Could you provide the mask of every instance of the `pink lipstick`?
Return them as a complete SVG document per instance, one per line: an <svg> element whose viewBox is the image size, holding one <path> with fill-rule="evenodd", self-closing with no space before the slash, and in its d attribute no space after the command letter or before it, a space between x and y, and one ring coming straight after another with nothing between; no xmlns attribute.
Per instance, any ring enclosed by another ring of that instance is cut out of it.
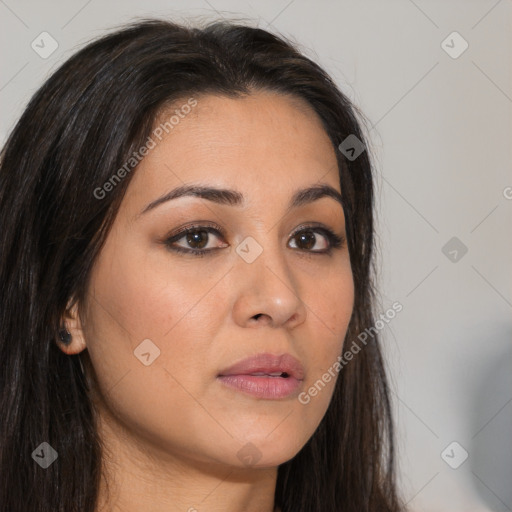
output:
<svg viewBox="0 0 512 512"><path fill-rule="evenodd" d="M268 354L261 354L243 360L220 372L217 378L226 386L259 398L271 400L285 398L296 393L304 378L304 368L298 360L289 354L278 355Z"/></svg>

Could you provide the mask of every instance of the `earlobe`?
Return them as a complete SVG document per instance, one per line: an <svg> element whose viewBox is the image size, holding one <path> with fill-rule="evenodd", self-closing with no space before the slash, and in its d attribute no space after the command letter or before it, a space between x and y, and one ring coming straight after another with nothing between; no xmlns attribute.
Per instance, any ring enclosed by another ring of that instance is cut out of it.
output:
<svg viewBox="0 0 512 512"><path fill-rule="evenodd" d="M66 311L57 334L57 344L62 351L68 355L77 354L84 350L86 346L84 335L78 312L78 306L75 304L72 308Z"/></svg>
<svg viewBox="0 0 512 512"><path fill-rule="evenodd" d="M66 345L67 345L71 342L72 338L72 337L71 333L67 330L68 329L64 327L59 330L59 337L62 343Z"/></svg>
<svg viewBox="0 0 512 512"><path fill-rule="evenodd" d="M59 329L57 336L57 345L62 351L68 355L72 355L77 354L83 351L86 347L85 342L82 336L76 337L64 326Z"/></svg>

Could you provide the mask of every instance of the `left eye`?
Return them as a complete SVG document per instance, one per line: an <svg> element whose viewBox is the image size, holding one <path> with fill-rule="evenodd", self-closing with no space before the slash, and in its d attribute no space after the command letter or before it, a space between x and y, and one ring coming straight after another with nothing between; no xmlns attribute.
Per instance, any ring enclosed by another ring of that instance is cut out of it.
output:
<svg viewBox="0 0 512 512"><path fill-rule="evenodd" d="M294 234L291 239L293 240L295 239L299 240L303 247L295 247L298 249L306 250L310 250L313 252L324 252L330 248L330 242L327 234L323 234L324 243L324 247L321 247L314 250L313 249L316 244L319 231L316 231L312 229L305 229L307 230L302 230Z"/></svg>

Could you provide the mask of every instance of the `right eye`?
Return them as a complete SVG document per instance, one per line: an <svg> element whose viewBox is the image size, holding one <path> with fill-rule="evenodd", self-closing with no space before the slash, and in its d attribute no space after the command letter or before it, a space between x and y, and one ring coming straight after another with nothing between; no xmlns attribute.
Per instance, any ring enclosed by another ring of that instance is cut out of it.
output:
<svg viewBox="0 0 512 512"><path fill-rule="evenodd" d="M204 256L207 254L227 246L227 245L205 249L205 248L210 240L210 234L218 235L224 239L224 236L221 230L212 226L199 225L189 226L174 234L167 238L164 243L171 250L180 253L190 254L196 256ZM177 242L183 240L188 247L184 247L176 244Z"/></svg>

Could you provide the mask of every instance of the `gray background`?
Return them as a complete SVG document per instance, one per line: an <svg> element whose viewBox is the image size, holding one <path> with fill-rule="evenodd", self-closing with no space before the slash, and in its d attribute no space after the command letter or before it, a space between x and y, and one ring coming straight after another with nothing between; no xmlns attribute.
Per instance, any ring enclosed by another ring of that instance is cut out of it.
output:
<svg viewBox="0 0 512 512"><path fill-rule="evenodd" d="M219 17L242 19L291 38L330 72L342 89L366 113L377 173L380 287L382 295L381 312L385 311L398 300L404 308L381 332L391 371L391 383L397 422L401 489L412 511L506 511L512 509L512 332L511 241L512 177L511 173L512 91L511 0L459 1L306 1L302 0L246 1L223 0L165 1L5 1L0 1L2 58L0 86L0 136L3 142L31 96L53 70L87 41L137 16L165 16L181 21L192 16L204 19ZM58 42L57 50L44 60L31 47L32 41L50 49L38 36L45 30ZM456 466L464 448L470 456L458 469L452 469L440 455L454 440L462 447L448 448L445 459ZM458 239L443 252L442 248L453 236ZM466 40L468 49L455 58ZM456 30L463 39L448 36Z"/></svg>

